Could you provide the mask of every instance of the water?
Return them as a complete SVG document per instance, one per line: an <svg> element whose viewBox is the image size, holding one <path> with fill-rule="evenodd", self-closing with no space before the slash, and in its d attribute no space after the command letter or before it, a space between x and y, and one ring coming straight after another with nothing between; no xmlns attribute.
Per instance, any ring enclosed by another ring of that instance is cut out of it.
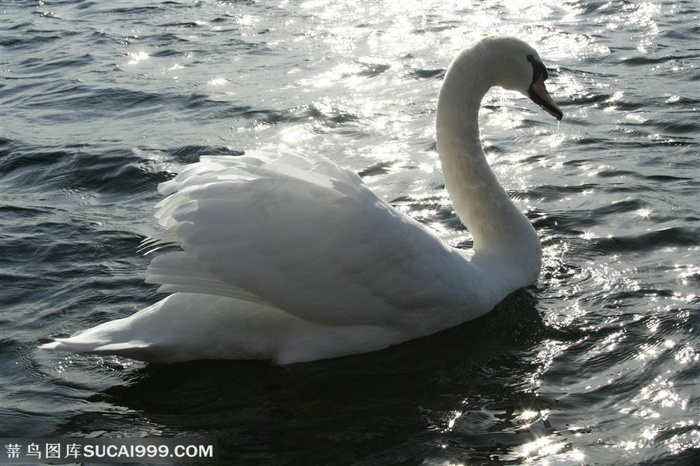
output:
<svg viewBox="0 0 700 466"><path fill-rule="evenodd" d="M0 303L0 437L212 436L218 439L222 456L232 464L252 464L690 464L700 453L699 166L700 49L697 2L463 2L455 1L163 2L17 1L0 5L2 132L0 142ZM53 354L35 349L40 342L131 313L159 299L153 287L142 282L149 259L135 252L142 237L155 231L152 207L159 199L155 186L204 154L234 154L282 143L304 151L316 151L363 174L367 183L402 210L431 226L449 243L468 248L471 238L454 216L444 190L434 147L434 106L444 70L455 52L487 33L516 35L535 45L551 71L550 91L566 113L561 125L525 99L500 90L489 95L481 114L484 141L491 162L504 186L535 224L544 245L544 264L539 283L510 297L488 316L443 333L372 354L284 367L257 362L204 362L158 366L112 357Z"/></svg>

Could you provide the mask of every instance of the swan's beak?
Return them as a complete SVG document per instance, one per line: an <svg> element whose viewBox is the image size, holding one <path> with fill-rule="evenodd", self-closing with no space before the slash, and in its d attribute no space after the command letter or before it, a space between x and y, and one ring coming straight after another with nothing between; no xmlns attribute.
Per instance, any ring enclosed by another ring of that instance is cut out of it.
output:
<svg viewBox="0 0 700 466"><path fill-rule="evenodd" d="M553 100L547 90L545 86L543 77L540 77L532 83L528 91L528 95L532 101L536 103L558 120L563 119L563 113Z"/></svg>

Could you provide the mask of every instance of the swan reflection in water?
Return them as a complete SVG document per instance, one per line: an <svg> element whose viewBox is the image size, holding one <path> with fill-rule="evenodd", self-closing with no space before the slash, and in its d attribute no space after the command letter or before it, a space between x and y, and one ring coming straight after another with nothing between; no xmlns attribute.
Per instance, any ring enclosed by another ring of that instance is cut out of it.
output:
<svg viewBox="0 0 700 466"><path fill-rule="evenodd" d="M41 346L46 349L119 355L147 361L170 362L203 359L271 359L282 365L373 351L443 330L484 315L511 292L537 281L542 255L539 239L528 219L514 205L488 165L479 136L478 114L482 99L494 85L522 93L560 121L563 115L546 90L547 69L534 49L516 38L486 38L460 53L448 68L438 99L436 122L437 145L446 187L456 213L475 239L472 250L455 249L442 242L434 232L392 207L367 188L358 175L317 154L300 154L283 149L232 157L202 157L200 162L185 166L176 177L158 188L167 197L157 205L157 217L164 230L144 242L149 249L175 244L180 250L163 253L152 260L146 280L172 295L126 318L112 321Z"/></svg>

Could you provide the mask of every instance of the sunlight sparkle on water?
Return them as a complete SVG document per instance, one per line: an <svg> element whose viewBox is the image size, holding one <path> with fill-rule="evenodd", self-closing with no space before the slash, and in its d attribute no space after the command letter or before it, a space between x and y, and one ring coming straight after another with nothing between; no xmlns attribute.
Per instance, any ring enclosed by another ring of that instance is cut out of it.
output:
<svg viewBox="0 0 700 466"><path fill-rule="evenodd" d="M547 465L552 464L552 461L556 461L556 464L561 464L562 461L567 462L564 464L580 463L584 461L586 456L583 451L577 448L571 448L571 444L552 436L536 437L536 439L521 446L519 449L518 455L525 458L525 463L535 462L540 465Z"/></svg>
<svg viewBox="0 0 700 466"><path fill-rule="evenodd" d="M661 376L658 376L650 383L641 388L639 392L632 400L632 407L625 408L620 411L622 414L631 415L637 418L642 419L655 420L661 418L661 412L666 412L670 410L679 410L684 413L687 410L688 400L680 396L672 381L665 379ZM633 448L639 448L640 444L634 443ZM647 430L653 428L653 425L646 428Z"/></svg>
<svg viewBox="0 0 700 466"><path fill-rule="evenodd" d="M535 440L525 444L522 447L522 456L532 459L535 458L542 459L542 457L547 457L556 455L562 452L567 448L567 444L563 441L557 441L549 437L540 437Z"/></svg>
<svg viewBox="0 0 700 466"><path fill-rule="evenodd" d="M280 138L283 143L292 147L304 141L311 139L313 136L311 132L306 126L302 125L294 125L280 130Z"/></svg>
<svg viewBox="0 0 700 466"><path fill-rule="evenodd" d="M138 51L136 52L131 52L127 54L128 59L130 60L126 63L129 65L134 65L139 63L149 58L149 56L146 52L142 51Z"/></svg>
<svg viewBox="0 0 700 466"><path fill-rule="evenodd" d="M325 88L337 85L338 81L342 81L351 86L357 83L363 79L359 75L362 70L361 64L345 62L337 65L332 69L324 73L320 74L309 80L301 81L300 84L314 86L320 88Z"/></svg>
<svg viewBox="0 0 700 466"><path fill-rule="evenodd" d="M456 421L462 416L462 412L460 411L456 411L452 417L448 422L447 430L448 429L449 430L453 429L454 426Z"/></svg>
<svg viewBox="0 0 700 466"><path fill-rule="evenodd" d="M215 78L208 80L207 84L211 86L220 86L225 84L229 81L227 79L220 77L216 78Z"/></svg>
<svg viewBox="0 0 700 466"><path fill-rule="evenodd" d="M594 233L594 232L589 231L585 231L581 234L581 238L587 241L591 241L597 238L599 236Z"/></svg>
<svg viewBox="0 0 700 466"><path fill-rule="evenodd" d="M520 413L520 417L525 420L531 420L539 416L541 414L537 411L531 410L524 410L524 411Z"/></svg>
<svg viewBox="0 0 700 466"><path fill-rule="evenodd" d="M652 210L648 208L641 208L643 209L639 209L636 213L638 216L644 219L645 219L649 220L652 212Z"/></svg>
<svg viewBox="0 0 700 466"><path fill-rule="evenodd" d="M677 351L674 357L677 362L681 364L696 364L700 363L700 355L690 344L686 344L681 348Z"/></svg>

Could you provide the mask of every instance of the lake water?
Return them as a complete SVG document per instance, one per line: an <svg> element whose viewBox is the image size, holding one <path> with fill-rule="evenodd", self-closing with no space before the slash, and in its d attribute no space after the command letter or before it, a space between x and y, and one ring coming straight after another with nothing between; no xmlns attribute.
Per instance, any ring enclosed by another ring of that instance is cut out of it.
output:
<svg viewBox="0 0 700 466"><path fill-rule="evenodd" d="M698 1L542 1L538 2L386 1L33 1L17 0L0 4L0 437L215 437L223 460L236 465L649 464L690 464L700 460L700 30ZM149 259L136 251L141 240L156 230L152 207L160 199L155 186L204 154L234 154L282 145L323 155L362 174L369 185L398 208L431 226L449 244L469 248L470 237L453 213L443 185L434 142L435 105L444 70L460 49L488 34L511 34L534 44L550 70L549 90L566 115L560 124L523 97L493 90L480 113L484 144L500 181L537 228L545 250L543 268L538 284L513 294L486 317L439 334L375 353L283 367L263 362L217 361L151 366L121 358L46 353L37 344L131 313L159 299L154 286L143 284Z"/></svg>

